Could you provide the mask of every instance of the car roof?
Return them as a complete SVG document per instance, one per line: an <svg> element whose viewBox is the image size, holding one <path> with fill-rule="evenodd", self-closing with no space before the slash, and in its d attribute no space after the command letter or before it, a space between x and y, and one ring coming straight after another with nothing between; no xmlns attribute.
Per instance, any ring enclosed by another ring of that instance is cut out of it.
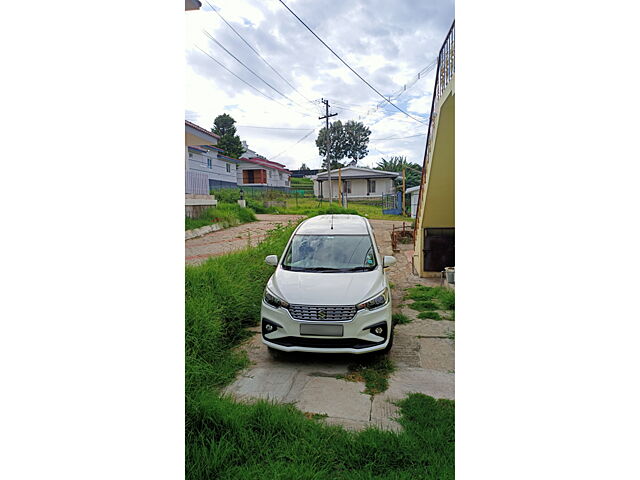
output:
<svg viewBox="0 0 640 480"><path fill-rule="evenodd" d="M296 233L304 235L358 235L369 234L369 230L367 224L367 220L359 215L353 215L337 214L335 215L319 215L308 219L301 223Z"/></svg>

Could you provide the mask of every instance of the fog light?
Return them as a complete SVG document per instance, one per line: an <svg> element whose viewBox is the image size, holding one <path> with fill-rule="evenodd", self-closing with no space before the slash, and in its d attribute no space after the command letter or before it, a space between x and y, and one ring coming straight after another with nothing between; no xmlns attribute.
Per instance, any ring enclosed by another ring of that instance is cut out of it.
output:
<svg viewBox="0 0 640 480"><path fill-rule="evenodd" d="M274 325L268 324L265 325L265 329L268 333L269 332L273 331L274 327L272 326Z"/></svg>
<svg viewBox="0 0 640 480"><path fill-rule="evenodd" d="M375 327L374 333L378 335L381 335L383 332L383 328L381 327L377 327L376 329Z"/></svg>

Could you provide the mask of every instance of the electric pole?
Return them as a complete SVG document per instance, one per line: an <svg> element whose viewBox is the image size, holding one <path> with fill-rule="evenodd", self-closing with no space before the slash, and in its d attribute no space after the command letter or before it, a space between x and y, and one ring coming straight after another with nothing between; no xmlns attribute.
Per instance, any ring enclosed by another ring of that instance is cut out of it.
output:
<svg viewBox="0 0 640 480"><path fill-rule="evenodd" d="M325 116L319 117L319 119L326 119L326 160L328 177L329 187L329 203L331 207L332 201L332 195L331 172L331 167L329 157L330 144L329 127L329 117L335 116L338 114L336 113L329 115L329 101L322 98L322 102L325 106L326 111Z"/></svg>

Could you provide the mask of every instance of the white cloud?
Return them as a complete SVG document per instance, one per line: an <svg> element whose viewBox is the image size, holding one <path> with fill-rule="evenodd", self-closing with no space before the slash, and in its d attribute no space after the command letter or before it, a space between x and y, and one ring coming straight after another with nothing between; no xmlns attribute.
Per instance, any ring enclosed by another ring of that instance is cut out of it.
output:
<svg viewBox="0 0 640 480"><path fill-rule="evenodd" d="M187 12L186 52L187 58L185 115L191 120L208 129L217 115L226 112L236 119L240 136L255 150L268 157L287 150L275 160L297 169L301 163L318 167L321 161L314 141L321 125L319 104L310 104L267 66L204 3L200 11ZM426 126L408 118L388 104L376 110L375 106L381 99L354 75L301 25L279 2L273 0L259 3L242 0L216 0L213 4L220 8L220 13L300 92L311 101L322 97L351 110L332 109L342 121L360 118L372 130L369 156L360 163L371 166L383 155L405 155L412 161L420 163L424 152L425 137L395 140L375 140L390 137L403 137L426 132ZM287 4L348 63L385 95L393 94L434 59L453 19L453 1L445 0L427 3L402 0L391 4L378 0L357 3L334 0L307 2L290 0ZM428 118L433 78L432 73L406 92L394 103L413 114ZM273 87L304 107L305 116L298 107L272 90L225 53L202 33L203 28ZM267 95L288 106L282 106L264 97L231 75L193 46L198 45L240 77ZM241 125L316 129L315 133L297 143L309 130L267 130L245 128Z"/></svg>

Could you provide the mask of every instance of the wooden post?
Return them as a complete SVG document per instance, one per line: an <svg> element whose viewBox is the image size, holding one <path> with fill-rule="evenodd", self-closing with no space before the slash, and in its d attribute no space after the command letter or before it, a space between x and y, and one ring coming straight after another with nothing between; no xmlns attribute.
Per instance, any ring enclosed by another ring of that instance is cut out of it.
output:
<svg viewBox="0 0 640 480"><path fill-rule="evenodd" d="M406 215L406 206L405 208L406 198L405 186L406 184L406 168L403 168L402 173L402 216Z"/></svg>
<svg viewBox="0 0 640 480"><path fill-rule="evenodd" d="M338 171L338 189L339 203L341 206L345 206L343 205L342 196L342 192L341 173L341 168L339 168Z"/></svg>

